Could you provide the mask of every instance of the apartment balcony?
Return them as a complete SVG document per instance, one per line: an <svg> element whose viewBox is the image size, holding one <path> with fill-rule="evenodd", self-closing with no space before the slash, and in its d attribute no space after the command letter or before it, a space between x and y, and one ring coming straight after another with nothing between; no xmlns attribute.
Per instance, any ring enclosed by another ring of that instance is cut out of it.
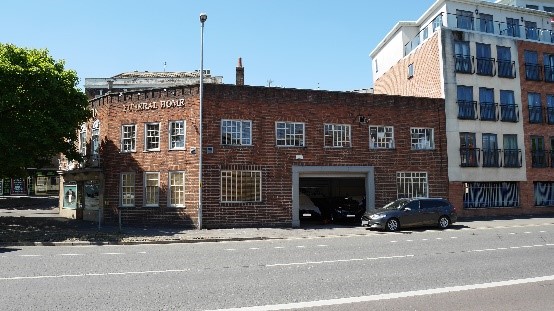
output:
<svg viewBox="0 0 554 311"><path fill-rule="evenodd" d="M474 72L474 65L473 67L474 57L472 56L463 55L459 54L455 54L457 55L454 55L455 61L455 71L458 73L462 73L473 74Z"/></svg>
<svg viewBox="0 0 554 311"><path fill-rule="evenodd" d="M517 105L500 104L500 120L504 122L515 122L513 123L519 122L519 112L518 105Z"/></svg>
<svg viewBox="0 0 554 311"><path fill-rule="evenodd" d="M535 150L531 152L532 162L532 167L535 168L543 168L547 167L547 160L546 151L544 150Z"/></svg>
<svg viewBox="0 0 554 311"><path fill-rule="evenodd" d="M460 166L463 167L478 167L479 165L479 159L480 149L476 148L471 148L463 147L465 148L460 148L460 158L461 162Z"/></svg>
<svg viewBox="0 0 554 311"><path fill-rule="evenodd" d="M526 80L537 81L542 81L541 72L542 72L541 67L539 64L529 63L525 63L525 74Z"/></svg>
<svg viewBox="0 0 554 311"><path fill-rule="evenodd" d="M458 119L467 120L476 120L477 118L477 102L475 101L467 101L459 100L458 102L457 100L458 108Z"/></svg>
<svg viewBox="0 0 554 311"><path fill-rule="evenodd" d="M481 102L479 103L480 109L480 120L485 121L497 121L498 119L497 111L496 107L497 105L496 103L488 102Z"/></svg>
<svg viewBox="0 0 554 311"><path fill-rule="evenodd" d="M522 153L520 149L504 149L503 152L503 167L512 168L517 168L522 167Z"/></svg>
<svg viewBox="0 0 554 311"><path fill-rule="evenodd" d="M547 119L547 123L551 125L552 124L554 124L554 107L549 107L546 109Z"/></svg>
<svg viewBox="0 0 554 311"><path fill-rule="evenodd" d="M542 107L540 106L529 106L529 123L538 124L544 123L543 122L542 111Z"/></svg>
<svg viewBox="0 0 554 311"><path fill-rule="evenodd" d="M497 59L498 77L505 78L512 78L512 79L516 77L515 62L516 61L498 60Z"/></svg>
<svg viewBox="0 0 554 311"><path fill-rule="evenodd" d="M500 157L501 149L483 149L482 152L482 166L485 167L500 167Z"/></svg>
<svg viewBox="0 0 554 311"><path fill-rule="evenodd" d="M489 76L495 76L496 74L495 62L495 58L484 58L478 57L476 58L477 62L477 68L476 72L478 75Z"/></svg>
<svg viewBox="0 0 554 311"><path fill-rule="evenodd" d="M554 67L546 65L544 65L544 80L547 82L554 82Z"/></svg>

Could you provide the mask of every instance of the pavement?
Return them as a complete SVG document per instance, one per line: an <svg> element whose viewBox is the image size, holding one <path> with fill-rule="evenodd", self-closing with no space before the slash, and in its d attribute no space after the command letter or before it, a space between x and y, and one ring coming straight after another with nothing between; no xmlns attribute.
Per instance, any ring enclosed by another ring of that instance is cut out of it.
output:
<svg viewBox="0 0 554 311"><path fill-rule="evenodd" d="M299 228L245 228L223 229L196 229L173 227L137 227L105 225L99 227L97 223L81 220L69 219L58 216L57 197L13 197L1 196L0 201L0 247L11 246L102 245L118 245L210 242L282 239L298 239L330 237L360 236L386 234L409 234L415 231L438 230L434 228L425 228L393 233L374 231L367 228L355 225L339 224L321 224L315 223L304 225ZM521 226L554 225L554 215L530 215L514 217L461 219L448 230L471 230Z"/></svg>

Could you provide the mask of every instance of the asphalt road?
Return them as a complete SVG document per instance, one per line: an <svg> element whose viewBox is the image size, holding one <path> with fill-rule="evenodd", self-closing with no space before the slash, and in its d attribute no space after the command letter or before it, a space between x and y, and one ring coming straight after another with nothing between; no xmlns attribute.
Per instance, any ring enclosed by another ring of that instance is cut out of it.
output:
<svg viewBox="0 0 554 311"><path fill-rule="evenodd" d="M543 223L521 225L515 220L509 225L496 228L435 230L325 238L159 245L61 247L11 247L0 249L0 310L211 310L241 308L245 310L445 310L547 310L554 305L554 225Z"/></svg>

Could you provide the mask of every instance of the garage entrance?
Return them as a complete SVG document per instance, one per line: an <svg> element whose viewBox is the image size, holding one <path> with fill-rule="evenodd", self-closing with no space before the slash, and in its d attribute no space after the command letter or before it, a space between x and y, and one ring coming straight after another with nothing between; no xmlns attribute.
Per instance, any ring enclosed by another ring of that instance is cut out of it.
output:
<svg viewBox="0 0 554 311"><path fill-rule="evenodd" d="M301 223L329 223L340 222L357 223L362 214L368 209L373 209L375 205L374 192L374 167L362 166L329 167L325 166L293 166L293 206L292 211L293 227L299 227Z"/></svg>

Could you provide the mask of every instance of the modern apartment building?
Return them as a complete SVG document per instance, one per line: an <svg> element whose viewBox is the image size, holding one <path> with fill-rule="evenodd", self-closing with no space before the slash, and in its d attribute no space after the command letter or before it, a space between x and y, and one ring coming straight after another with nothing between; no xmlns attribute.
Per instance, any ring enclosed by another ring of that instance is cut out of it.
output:
<svg viewBox="0 0 554 311"><path fill-rule="evenodd" d="M460 215L509 215L554 212L554 18L554 1L502 1L493 2L470 0L438 0L416 21L398 23L370 54L373 64L374 93L410 96L427 96L445 99L446 128L448 163L449 199L457 206L462 207Z"/></svg>

